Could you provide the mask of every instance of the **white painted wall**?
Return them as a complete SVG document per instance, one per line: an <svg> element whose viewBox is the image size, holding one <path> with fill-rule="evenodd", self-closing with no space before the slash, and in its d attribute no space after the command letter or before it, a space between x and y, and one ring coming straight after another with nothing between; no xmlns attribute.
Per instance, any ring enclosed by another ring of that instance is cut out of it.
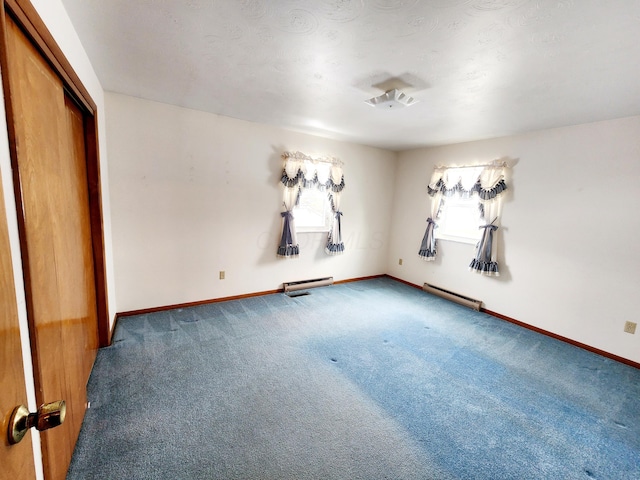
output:
<svg viewBox="0 0 640 480"><path fill-rule="evenodd" d="M636 299L640 288L640 213L640 116L622 119L536 132L523 135L399 153L398 159L388 268L387 273L419 285L429 282L484 301L486 308L549 331L640 363L640 332L633 336L623 332L625 320L640 321ZM485 162L501 157L517 159L503 209L500 264L503 274L498 278L488 278L469 272L467 267L473 255L473 246L439 240L438 260L425 263L417 254L426 224L429 201L426 189L433 167L438 164ZM403 266L397 263L403 257Z"/></svg>
<svg viewBox="0 0 640 480"><path fill-rule="evenodd" d="M106 93L110 181L118 309L124 311L183 303L278 289L283 282L328 276L341 280L385 273L396 155L392 152L322 138L116 94ZM299 234L301 253L297 259L282 259L275 256L281 233L282 186L279 182L282 170L281 152L299 150L310 155L330 155L343 159L346 185L342 195L344 255L328 257L323 250L326 234ZM220 270L226 271L226 280L219 280Z"/></svg>
<svg viewBox="0 0 640 480"><path fill-rule="evenodd" d="M488 309L634 361L640 361L640 336L622 332L625 320L639 321L633 295L640 285L640 251L634 243L640 232L640 217L636 211L640 198L640 117L636 117L531 133L525 135L398 153L348 144L115 94L106 95L118 308L125 311L276 289L285 281L333 275L337 280L386 273L416 284L430 282L483 300ZM483 162L501 157L516 159L505 204L500 241L502 277L495 279L471 274L466 268L473 255L473 246L441 241L438 261L429 264L417 257L427 214L426 185L435 164ZM279 219L281 151L298 149L307 153L335 155L345 160L344 225L347 253L339 258L326 256L322 250L323 234L300 235L302 255L296 260L278 259L274 254L282 227ZM226 270L226 280L218 280L218 271Z"/></svg>

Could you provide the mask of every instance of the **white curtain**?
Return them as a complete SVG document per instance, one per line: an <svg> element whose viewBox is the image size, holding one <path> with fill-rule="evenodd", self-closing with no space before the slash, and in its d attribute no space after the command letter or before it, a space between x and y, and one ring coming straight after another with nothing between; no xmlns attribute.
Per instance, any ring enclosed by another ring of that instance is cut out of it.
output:
<svg viewBox="0 0 640 480"><path fill-rule="evenodd" d="M433 236L433 229L437 227L437 217L443 201L454 195L469 197L477 195L479 211L484 221L482 237L476 246L475 255L469 266L470 270L480 274L491 276L499 276L499 270L497 258L497 244L496 237L501 214L502 194L508 187L505 181L506 165L498 165L438 168L435 169L428 187L428 194L432 197L431 212L419 254L427 260L434 260L436 253L436 242Z"/></svg>
<svg viewBox="0 0 640 480"><path fill-rule="evenodd" d="M442 198L441 192L436 187L438 181L441 177L441 173L437 171L433 173L431 181L429 185L429 191L433 190L433 194L431 197L430 214L426 221L427 225L418 255L426 261L431 261L435 260L437 252L437 241L435 237L435 230L437 226L436 220L439 214Z"/></svg>
<svg viewBox="0 0 640 480"><path fill-rule="evenodd" d="M283 194L283 204L284 210L281 214L282 218L282 235L276 256L288 258L298 256L299 252L299 245L297 239L295 225L295 220L292 211L298 201L300 190L298 187L285 187Z"/></svg>
<svg viewBox="0 0 640 480"><path fill-rule="evenodd" d="M506 188L504 168L484 168L480 175L478 182L479 188L477 189L479 197L480 208L485 225L479 227L483 230L481 239L476 246L476 253L469 266L469 270L486 276L499 276L499 268L497 258L497 244L496 237L501 213L502 201L502 192Z"/></svg>
<svg viewBox="0 0 640 480"><path fill-rule="evenodd" d="M328 240L325 249L326 253L330 255L337 255L344 252L344 244L342 240L341 221L342 212L340 210L340 193L334 193L329 195L333 217L332 225L328 235Z"/></svg>
<svg viewBox="0 0 640 480"><path fill-rule="evenodd" d="M284 164L281 182L284 187L284 212L281 212L283 229L277 255L281 257L291 257L299 254L299 246L296 239L295 230L295 222L292 210L298 204L302 190L308 188L316 188L327 193L332 209L334 221L332 227L329 231L325 251L332 255L344 253L344 245L342 241L341 226L340 194L345 186L342 164L340 160L328 157L314 158L299 152L285 152L282 156Z"/></svg>

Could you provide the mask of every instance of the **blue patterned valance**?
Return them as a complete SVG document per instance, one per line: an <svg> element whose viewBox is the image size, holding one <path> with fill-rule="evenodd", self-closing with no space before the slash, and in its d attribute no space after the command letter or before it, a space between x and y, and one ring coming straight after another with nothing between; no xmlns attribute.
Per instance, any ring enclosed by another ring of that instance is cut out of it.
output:
<svg viewBox="0 0 640 480"><path fill-rule="evenodd" d="M490 201L501 195L508 188L505 179L505 165L482 165L484 166L444 167L435 169L430 182L427 188L428 194L432 197L439 193L446 197L450 197L456 195L467 197L477 194L480 200L485 201Z"/></svg>
<svg viewBox="0 0 640 480"><path fill-rule="evenodd" d="M344 188L345 184L341 161L334 158L314 158L299 152L292 153L286 152L282 155L285 160L285 166L281 178L281 183L288 188L317 188L323 191L328 190L335 193L340 193Z"/></svg>
<svg viewBox="0 0 640 480"><path fill-rule="evenodd" d="M479 177L477 181L470 189L466 190L461 181L449 188L441 177L434 186L430 185L428 187L428 195L433 196L439 192L445 196L450 197L455 195L470 196L476 193L483 200L491 200L500 194L508 188L503 177L494 185L488 188L484 187L483 186Z"/></svg>

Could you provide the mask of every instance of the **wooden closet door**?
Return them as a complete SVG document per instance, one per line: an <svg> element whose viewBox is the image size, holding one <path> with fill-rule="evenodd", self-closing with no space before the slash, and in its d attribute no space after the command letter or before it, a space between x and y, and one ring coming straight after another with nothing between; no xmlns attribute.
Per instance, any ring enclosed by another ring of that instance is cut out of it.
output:
<svg viewBox="0 0 640 480"><path fill-rule="evenodd" d="M41 433L44 468L47 480L64 479L68 468L86 408L86 386L98 346L96 294L92 249L83 114L67 95L62 82L17 25L7 15L6 20L8 73L10 88L23 223L22 228L23 263L37 398L39 404L65 399L67 406L67 418L61 426Z"/></svg>

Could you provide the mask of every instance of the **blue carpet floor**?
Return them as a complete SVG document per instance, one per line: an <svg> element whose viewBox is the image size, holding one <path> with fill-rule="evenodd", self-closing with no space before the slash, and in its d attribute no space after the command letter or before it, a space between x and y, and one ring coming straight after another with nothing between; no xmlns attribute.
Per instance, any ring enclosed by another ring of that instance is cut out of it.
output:
<svg viewBox="0 0 640 480"><path fill-rule="evenodd" d="M278 294L119 319L112 347L100 350L88 387L90 404L67 478L72 479L629 479L640 479L640 371L478 312L474 312L386 278L312 289L310 295L293 298Z"/></svg>

